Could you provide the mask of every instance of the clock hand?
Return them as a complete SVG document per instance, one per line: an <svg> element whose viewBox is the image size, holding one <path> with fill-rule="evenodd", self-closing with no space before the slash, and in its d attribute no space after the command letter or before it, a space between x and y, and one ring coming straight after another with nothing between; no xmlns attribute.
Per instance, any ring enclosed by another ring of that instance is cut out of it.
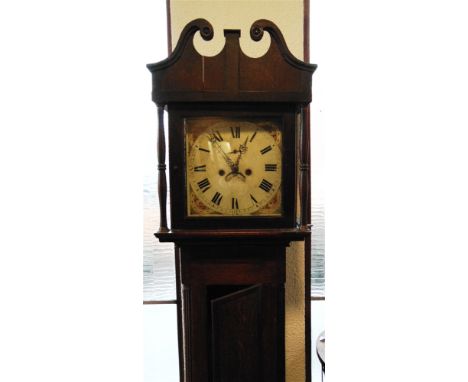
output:
<svg viewBox="0 0 468 382"><path fill-rule="evenodd" d="M238 170L239 168L239 164L242 154L245 154L243 153L247 152L247 144L249 136L248 135L244 143L239 146L239 154L236 161L235 165Z"/></svg>
<svg viewBox="0 0 468 382"><path fill-rule="evenodd" d="M239 172L238 167L239 157L235 164L232 160L222 149L215 137L210 136L210 140L213 144L218 152L220 152L223 158L230 168L231 172L229 173L225 176L225 180L228 181L235 175L240 175L245 181L245 175Z"/></svg>
<svg viewBox="0 0 468 382"><path fill-rule="evenodd" d="M244 144L240 144L239 149L235 149L230 152L229 153L229 154L233 154L244 153L247 151L247 142L249 137L247 137L246 142L245 140Z"/></svg>
<svg viewBox="0 0 468 382"><path fill-rule="evenodd" d="M244 182L246 178L243 173L239 171L239 166L240 160L242 156L247 150L247 144L249 136L245 140L244 144L239 145L239 150L235 150L232 152L239 152L239 154L234 165L231 172L230 173L226 175L225 180L228 181L234 176L239 175L242 179Z"/></svg>
<svg viewBox="0 0 468 382"><path fill-rule="evenodd" d="M235 170L235 165L233 161L231 159L223 150L214 136L210 135L209 138L213 145L214 145L218 152L220 152L223 158L227 164L230 168L233 173Z"/></svg>

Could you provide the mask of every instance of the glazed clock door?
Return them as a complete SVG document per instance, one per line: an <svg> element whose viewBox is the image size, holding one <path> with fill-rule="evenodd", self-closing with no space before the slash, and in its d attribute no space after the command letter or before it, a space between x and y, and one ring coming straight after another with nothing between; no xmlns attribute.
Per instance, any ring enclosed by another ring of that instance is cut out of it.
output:
<svg viewBox="0 0 468 382"><path fill-rule="evenodd" d="M187 215L191 217L196 216L210 217L215 216L281 216L282 137L279 122L272 120L257 120L214 118L186 118L185 123L185 138L187 197Z"/></svg>
<svg viewBox="0 0 468 382"><path fill-rule="evenodd" d="M295 227L296 189L296 110L292 105L258 106L245 106L245 110L215 110L202 109L178 110L177 105L169 106L173 109L170 115L170 145L174 148L170 153L172 201L178 201L172 204L172 227L177 228L262 228Z"/></svg>

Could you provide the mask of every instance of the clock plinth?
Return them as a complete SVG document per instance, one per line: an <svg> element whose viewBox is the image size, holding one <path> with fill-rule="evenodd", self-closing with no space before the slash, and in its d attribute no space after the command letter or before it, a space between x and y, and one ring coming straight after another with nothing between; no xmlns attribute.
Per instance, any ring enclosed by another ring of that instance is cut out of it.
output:
<svg viewBox="0 0 468 382"><path fill-rule="evenodd" d="M272 42L268 52L260 58L250 58L243 53L239 45L240 30L225 30L226 43L224 49L215 57L203 57L193 48L193 36L198 30L205 41L213 38L213 29L206 20L198 19L188 24L182 33L177 46L168 59L148 66L153 76L153 100L157 103L159 112L159 194L161 209L161 227L155 235L161 241L175 243L181 382L285 382L285 264L286 249L292 241L302 241L310 236L306 207L310 198L308 154L303 151L309 149L303 122L304 109L311 100L311 78L316 66L301 62L290 53L278 28L268 20L259 20L251 27L251 38L258 42L266 31L270 34ZM171 198L171 228L166 225L166 209L165 140L162 113L163 108L169 113L169 167Z"/></svg>

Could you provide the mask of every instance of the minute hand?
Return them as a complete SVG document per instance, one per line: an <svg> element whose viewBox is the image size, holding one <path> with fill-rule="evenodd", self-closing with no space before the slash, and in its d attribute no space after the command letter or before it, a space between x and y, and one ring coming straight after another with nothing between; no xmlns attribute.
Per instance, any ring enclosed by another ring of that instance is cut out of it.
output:
<svg viewBox="0 0 468 382"><path fill-rule="evenodd" d="M232 170L230 171L234 171L236 166L229 156L224 152L219 144L215 138L210 137L210 139L213 144L216 148L218 152L220 152L223 158L230 168Z"/></svg>

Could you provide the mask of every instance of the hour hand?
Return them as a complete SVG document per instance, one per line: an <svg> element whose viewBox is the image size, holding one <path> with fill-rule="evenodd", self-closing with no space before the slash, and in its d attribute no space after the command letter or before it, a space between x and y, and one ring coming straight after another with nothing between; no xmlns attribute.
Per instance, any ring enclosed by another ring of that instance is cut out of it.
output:
<svg viewBox="0 0 468 382"><path fill-rule="evenodd" d="M245 141L242 145L241 143L239 150L242 152L240 153L245 153L247 150L247 145L249 137L250 136L247 136Z"/></svg>
<svg viewBox="0 0 468 382"><path fill-rule="evenodd" d="M244 154L247 150L247 144L249 136L248 136L243 144L240 144L239 149L235 149L228 153L231 154Z"/></svg>
<svg viewBox="0 0 468 382"><path fill-rule="evenodd" d="M240 160L242 155L243 154L247 152L247 142L249 137L248 135L244 143L239 146L239 151L238 149L239 154L236 161L235 165L238 170Z"/></svg>

